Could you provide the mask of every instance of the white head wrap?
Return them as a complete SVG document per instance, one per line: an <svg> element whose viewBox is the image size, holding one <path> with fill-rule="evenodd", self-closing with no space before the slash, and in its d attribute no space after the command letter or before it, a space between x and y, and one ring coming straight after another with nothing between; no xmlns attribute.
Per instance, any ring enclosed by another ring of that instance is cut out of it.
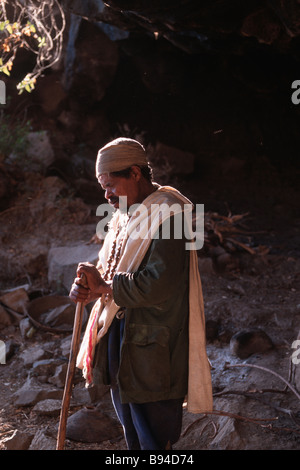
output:
<svg viewBox="0 0 300 470"><path fill-rule="evenodd" d="M132 166L133 165L142 166L146 166L148 163L144 147L136 140L127 138L117 138L106 145L98 151L96 163L96 177L98 178L101 174L114 172L123 170Z"/></svg>

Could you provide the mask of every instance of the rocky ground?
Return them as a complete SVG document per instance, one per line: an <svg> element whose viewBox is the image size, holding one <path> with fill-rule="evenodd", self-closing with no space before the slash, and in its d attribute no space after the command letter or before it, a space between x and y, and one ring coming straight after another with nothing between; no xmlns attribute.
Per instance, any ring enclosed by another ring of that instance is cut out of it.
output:
<svg viewBox="0 0 300 470"><path fill-rule="evenodd" d="M178 450L298 449L300 445L300 377L296 353L292 362L293 344L299 335L300 313L299 286L300 281L299 236L299 219L293 218L293 222L270 231L267 225L263 234L253 236L250 243L233 250L228 244L216 247L208 243L199 257L207 322L207 347L212 366L214 397L214 412L206 415L192 415L185 410L181 437L174 447ZM74 196L60 179L53 176L40 180L39 176L31 173L23 183L29 187L23 190L2 216L2 258L0 308L1 320L0 339L6 346L6 360L0 367L0 449L55 449L58 423L66 370L70 348L72 320L67 294L76 264L86 249L93 260L100 246L94 239L96 218L93 214L95 207ZM112 407L108 389L86 390L78 370L75 377L66 444L67 450L121 450L126 448L122 432ZM32 323L26 312L34 312L33 306L40 298L45 303ZM252 227L258 228L265 223L258 210L252 220ZM63 317L57 314L61 304L57 296L63 296ZM50 294L55 300L51 308L46 302ZM62 251L55 251L59 247L64 247ZM46 315L51 310L52 318Z"/></svg>

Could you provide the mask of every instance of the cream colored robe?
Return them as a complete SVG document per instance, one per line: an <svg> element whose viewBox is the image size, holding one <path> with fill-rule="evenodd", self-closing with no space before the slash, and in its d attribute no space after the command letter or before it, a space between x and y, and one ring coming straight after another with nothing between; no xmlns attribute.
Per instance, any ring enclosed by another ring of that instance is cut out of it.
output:
<svg viewBox="0 0 300 470"><path fill-rule="evenodd" d="M198 265L198 259L196 250L190 250L189 299L189 368L187 406L189 412L196 413L203 413L211 411L213 407L212 390L210 366L206 351L205 322L202 289ZM170 216L169 206L175 207L175 211L184 211L184 204L192 209L192 203L174 188L159 186L160 187L143 201L143 211L136 209L132 216L126 230L120 261L116 272L135 272L139 267L149 247L153 236L163 221ZM87 385L92 384L91 365L96 344L107 332L110 325L119 308L111 297L105 305L101 297L95 304L91 313L77 359L77 367L83 369L83 374L87 381ZM99 263L104 272L105 270L116 228L123 216L118 210L112 220L109 232L106 237L99 255ZM144 238L133 236L137 229L146 236Z"/></svg>

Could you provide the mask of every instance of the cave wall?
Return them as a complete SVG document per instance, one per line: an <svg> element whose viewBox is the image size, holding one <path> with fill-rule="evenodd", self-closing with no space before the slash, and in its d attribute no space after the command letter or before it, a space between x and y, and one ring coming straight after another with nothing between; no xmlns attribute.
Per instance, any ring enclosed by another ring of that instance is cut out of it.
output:
<svg viewBox="0 0 300 470"><path fill-rule="evenodd" d="M125 133L133 137L141 136L145 145L159 142L195 154L194 177L203 184L224 185L228 188L238 187L237 192L246 188L244 183L247 178L262 186L297 186L300 137L300 108L291 101L292 83L300 78L299 61L300 8L296 1L241 2L227 1L196 2L185 0L171 2L111 1L104 3L98 0L64 2L68 25L66 30L64 54L59 64L39 79L36 89L31 95L21 98L35 126L48 128L55 143L57 159L71 161L81 148L86 157L93 161L97 149L111 138Z"/></svg>
<svg viewBox="0 0 300 470"><path fill-rule="evenodd" d="M174 2L112 1L104 3L91 0L87 2L66 0L62 3L72 18L88 18L81 23L74 46L79 67L73 64L73 83L68 90L89 113L104 112L112 132L118 132L119 126L127 123L132 131L144 132L150 140L160 140L195 153L201 163L209 165L216 158L237 158L254 160L262 155L278 166L285 166L289 162L297 163L299 143L299 109L291 101L291 83L299 77L299 56L300 8L297 2L290 0L282 1L272 0L264 2L204 1L178 0Z"/></svg>

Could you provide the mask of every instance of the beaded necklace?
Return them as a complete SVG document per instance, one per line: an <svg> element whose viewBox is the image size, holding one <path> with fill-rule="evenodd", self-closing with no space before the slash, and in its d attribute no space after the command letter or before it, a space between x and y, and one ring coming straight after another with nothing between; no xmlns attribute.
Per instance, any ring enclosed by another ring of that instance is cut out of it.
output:
<svg viewBox="0 0 300 470"><path fill-rule="evenodd" d="M130 217L128 215L124 223L119 222L116 232L114 240L112 244L110 255L107 261L107 265L106 270L102 277L106 281L110 281L112 280L119 262L124 241L127 226L129 222ZM118 236L123 232L122 237L119 242L118 247L117 246Z"/></svg>

